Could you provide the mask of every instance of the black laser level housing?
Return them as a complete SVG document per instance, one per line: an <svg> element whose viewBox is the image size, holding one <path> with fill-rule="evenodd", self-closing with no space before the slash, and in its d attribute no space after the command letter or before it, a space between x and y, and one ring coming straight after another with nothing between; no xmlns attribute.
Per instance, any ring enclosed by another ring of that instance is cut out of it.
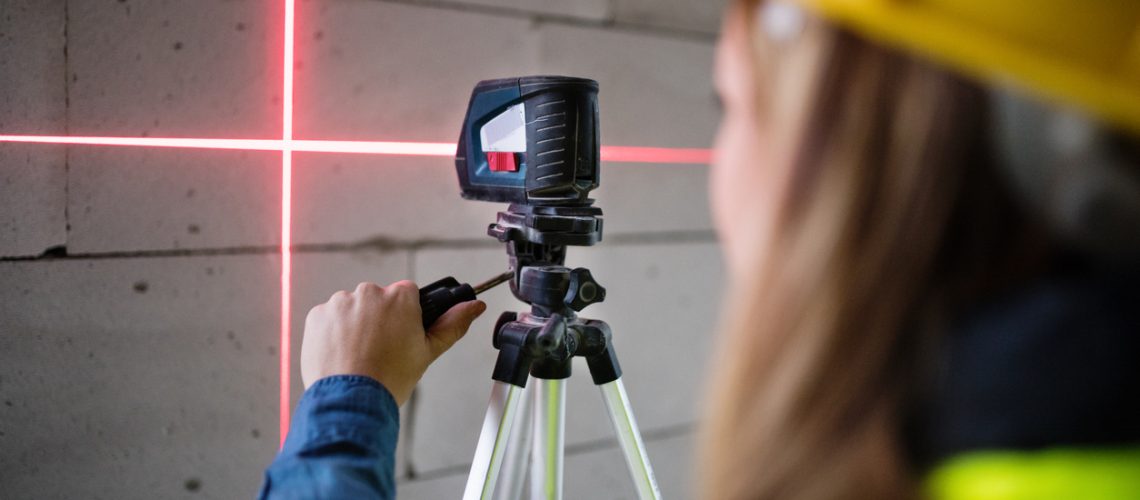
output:
<svg viewBox="0 0 1140 500"><path fill-rule="evenodd" d="M598 84L594 80L557 76L531 76L483 81L474 88L458 144L456 164L463 197L469 199L513 204L570 206L586 204L588 193L599 186Z"/></svg>
<svg viewBox="0 0 1140 500"><path fill-rule="evenodd" d="M533 305L544 300L535 296L529 286L527 268L563 266L567 246L591 246L602 240L602 212L587 195L600 184L598 86L595 80L560 76L530 76L482 81L474 88L458 143L456 167L463 198L510 204L489 227L487 234L506 244L514 277L510 281L511 290L520 300ZM590 302L600 301L605 294L597 294Z"/></svg>

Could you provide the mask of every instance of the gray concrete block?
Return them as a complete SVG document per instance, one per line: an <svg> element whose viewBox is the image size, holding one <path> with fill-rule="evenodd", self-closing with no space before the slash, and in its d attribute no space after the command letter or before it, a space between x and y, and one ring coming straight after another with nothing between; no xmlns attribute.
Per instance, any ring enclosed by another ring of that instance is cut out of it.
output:
<svg viewBox="0 0 1140 500"><path fill-rule="evenodd" d="M591 306L581 315L606 321L611 325L635 416L644 430L662 429L696 420L705 360L717 319L721 281L718 249L712 244L627 245L603 246L571 250L568 265L589 267L601 284L609 289L606 302ZM412 452L415 468L424 472L462 465L471 461L490 390L490 376L497 352L491 346L492 329L499 312L523 309L504 287L487 293L488 313L477 321L465 339L437 362L423 379ZM591 381L584 362L578 362L568 388L567 419L567 442L573 444L613 437L599 393ZM473 282L505 268L507 258L502 250L435 250L416 253L416 276L425 281L450 274Z"/></svg>
<svg viewBox="0 0 1140 500"><path fill-rule="evenodd" d="M705 147L710 143L717 117L709 75L713 51L710 44L578 27L540 25L536 35L523 23L475 14L370 2L309 4L309 15L323 39L313 43L303 78L316 79L301 86L314 89L299 121L301 135L355 139L405 139L447 141L456 138L472 85L481 78L542 71L598 78L602 86L602 135L607 144L671 147ZM301 242L350 241L374 237L398 239L478 239L501 206L462 201L450 158L426 158L298 154L296 175L295 241ZM705 166L607 164L597 197L608 215L607 231L615 233L709 229ZM486 25L493 35L480 34L467 44L452 40L465 27ZM424 47L438 47L439 58L423 58ZM540 69L523 63L541 55ZM370 64L347 64L353 60L378 61ZM429 26L422 33L407 26ZM523 30L513 34L500 34L499 30ZM363 25L388 27L367 29Z"/></svg>
<svg viewBox="0 0 1140 500"><path fill-rule="evenodd" d="M245 256L16 262L0 263L0 346L0 491L13 498L250 498L256 494L264 469L277 450L277 279L279 260L273 256Z"/></svg>
<svg viewBox="0 0 1140 500"><path fill-rule="evenodd" d="M24 134L57 135L66 133L65 110L66 95L64 41L64 21L65 1L14 0L5 2L0 20L0 134ZM55 146L3 144L0 148L0 256L19 256L38 255L48 248L64 244L66 239L66 150Z"/></svg>
<svg viewBox="0 0 1140 500"><path fill-rule="evenodd" d="M453 141L457 137L472 86L479 80L544 72L590 77L601 81L603 141L609 144L702 147L709 145L717 118L711 83L713 47L709 41L676 40L660 36L550 23L534 25L522 19L380 2L325 2L303 4L299 16L297 137L339 139Z"/></svg>
<svg viewBox="0 0 1140 500"><path fill-rule="evenodd" d="M0 19L0 134L47 134L62 133L65 129L65 113L66 83L64 24L65 0L9 0L4 3Z"/></svg>
<svg viewBox="0 0 1140 500"><path fill-rule="evenodd" d="M708 43L668 39L645 35L545 24L541 30L543 71L587 77L598 80L603 144L610 145L705 148L711 145L719 115L713 98L714 92L711 82L713 47ZM659 165L606 163L603 168L603 183L596 196L607 215L607 230L610 234L653 231L704 230L711 228L707 197L707 167L691 165Z"/></svg>
<svg viewBox="0 0 1140 500"><path fill-rule="evenodd" d="M599 98L603 144L610 145L705 148L711 144L719 117L711 78L715 48L711 42L672 39L654 35L554 24L540 25L539 34L541 39L540 70L545 73L564 74L595 79L600 85Z"/></svg>
<svg viewBox="0 0 1140 500"><path fill-rule="evenodd" d="M714 34L719 31L721 17L728 0L614 0L613 13L616 20L620 22L702 33Z"/></svg>
<svg viewBox="0 0 1140 500"><path fill-rule="evenodd" d="M65 148L56 146L17 144L1 144L0 149L0 257L39 255L49 248L65 244L67 236L66 206L67 180Z"/></svg>
<svg viewBox="0 0 1140 500"><path fill-rule="evenodd" d="M709 209L708 186L708 167L690 165L622 164L604 164L602 185L596 192L597 205L604 210L606 234L612 236L624 234L670 231L710 231L713 227Z"/></svg>
<svg viewBox="0 0 1140 500"><path fill-rule="evenodd" d="M294 176L294 241L298 243L314 243L334 241L388 240L421 240L460 239L493 241L486 234L486 226L495 220L496 211L505 209L505 205L462 200L452 158L395 157L337 154L297 154Z"/></svg>
<svg viewBox="0 0 1140 500"><path fill-rule="evenodd" d="M276 138L281 136L281 66L282 12L280 3L215 0L162 0L141 2L70 2L68 16L69 114L71 135L179 136L198 137Z"/></svg>
<svg viewBox="0 0 1140 500"><path fill-rule="evenodd" d="M274 246L280 243L281 179L280 154L269 152L224 151L195 151L168 149L75 147L70 154L69 218L71 227L68 244L70 253L115 252L154 250L260 246Z"/></svg>
<svg viewBox="0 0 1140 500"><path fill-rule="evenodd" d="M610 15L610 0L578 0L570 2L562 0L462 0L458 2L449 2L453 5L457 3L474 8L484 6L504 9L541 16L551 16L572 18L578 20L601 21L608 19ZM432 0L420 0L420 3L429 4L437 3Z"/></svg>
<svg viewBox="0 0 1140 500"><path fill-rule="evenodd" d="M452 160L448 158L390 157L363 155L297 153L295 159L294 180L293 239L296 244L373 240L382 244L384 240L473 240L494 243L486 234L486 226L495 221L496 212L506 210L506 205L462 200ZM609 163L603 165L603 184L593 195L604 212L607 235L669 231L711 230L707 193L707 166L643 165Z"/></svg>
<svg viewBox="0 0 1140 500"><path fill-rule="evenodd" d="M296 138L443 142L457 140L472 87L478 80L532 73L538 69L538 48L531 24L524 19L380 2L303 2L299 4Z"/></svg>

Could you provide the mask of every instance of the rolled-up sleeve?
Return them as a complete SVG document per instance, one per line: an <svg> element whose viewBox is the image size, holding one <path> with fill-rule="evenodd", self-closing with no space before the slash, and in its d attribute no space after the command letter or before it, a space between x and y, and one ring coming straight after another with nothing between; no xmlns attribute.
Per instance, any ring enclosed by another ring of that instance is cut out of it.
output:
<svg viewBox="0 0 1140 500"><path fill-rule="evenodd" d="M399 430L398 406L389 392L378 382L368 377L341 375L322 379L313 384L303 395L298 405L284 446L267 470L259 499L314 499L371 498L390 499L395 497L394 473L396 444Z"/></svg>

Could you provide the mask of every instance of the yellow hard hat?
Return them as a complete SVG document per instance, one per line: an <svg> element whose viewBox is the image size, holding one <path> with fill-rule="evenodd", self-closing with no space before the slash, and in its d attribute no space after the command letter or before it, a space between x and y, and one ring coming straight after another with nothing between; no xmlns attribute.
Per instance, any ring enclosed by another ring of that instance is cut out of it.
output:
<svg viewBox="0 0 1140 500"><path fill-rule="evenodd" d="M868 38L924 56L991 84L1009 84L1048 100L1070 104L1106 121L1140 134L1140 0L794 0L819 15Z"/></svg>

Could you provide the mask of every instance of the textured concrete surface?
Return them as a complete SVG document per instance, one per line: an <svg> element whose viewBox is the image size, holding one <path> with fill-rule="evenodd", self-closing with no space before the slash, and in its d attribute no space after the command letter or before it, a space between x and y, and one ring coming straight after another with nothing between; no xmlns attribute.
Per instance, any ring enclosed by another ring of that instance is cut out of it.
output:
<svg viewBox="0 0 1140 500"><path fill-rule="evenodd" d="M478 80L532 73L538 70L538 45L534 28L525 19L370 1L335 1L331 2L301 2L299 10L298 38L305 41L298 51L296 137L351 140L381 140L456 141L472 88Z"/></svg>
<svg viewBox="0 0 1140 500"><path fill-rule="evenodd" d="M396 157L338 154L298 154L295 159L294 186L294 240L298 243L320 243L332 241L392 240L401 241L430 240L476 240L494 243L486 234L486 226L495 220L495 213L504 206L488 203L461 200L453 162L451 158Z"/></svg>
<svg viewBox="0 0 1140 500"><path fill-rule="evenodd" d="M0 16L0 134L65 134L66 102L64 36L64 0L13 0L5 2ZM0 144L0 257L37 255L51 247L64 244L66 239L66 149L52 146Z"/></svg>
<svg viewBox="0 0 1140 500"><path fill-rule="evenodd" d="M613 0L613 17L619 21L642 25L672 28L685 31L691 31L715 34L720 28L721 15L729 0Z"/></svg>
<svg viewBox="0 0 1140 500"><path fill-rule="evenodd" d="M608 291L607 300L583 310L583 317L601 319L610 324L635 415L645 430L654 430L694 421L704 369L704 358L719 307L720 268L718 251L712 244L643 245L605 245L591 249L572 249L568 265L587 267ZM478 435L491 385L490 375L497 354L491 345L491 333L499 312L523 310L506 289L497 289L487 294L488 312L473 327L467 337L432 368L421 383L413 448L414 468L423 472L469 463ZM568 388L567 419L567 442L573 444L612 437L612 432L599 393L591 381L584 362L578 362ZM491 249L423 251L416 255L416 276L427 280L448 275L475 282L505 267L505 252Z"/></svg>
<svg viewBox="0 0 1140 500"><path fill-rule="evenodd" d="M604 144L676 147L708 147L711 143L718 117L711 77L714 51L712 43L672 39L655 35L610 31L593 28L549 24L542 26L541 71L549 73L559 73L592 78L599 82L600 124Z"/></svg>
<svg viewBox="0 0 1140 500"><path fill-rule="evenodd" d="M73 254L151 250L224 248L278 245L280 241L281 181L280 154L270 152L224 151L196 151L165 149L76 147L70 152L68 212L71 229L68 236L68 250Z"/></svg>
<svg viewBox="0 0 1140 500"><path fill-rule="evenodd" d="M710 75L714 51L711 42L669 38L660 35L606 30L599 27L527 22L523 19L470 12L426 8L372 1L368 2L302 2L298 32L303 43L299 48L297 137L366 140L404 139L409 140L451 141L456 139L472 86L479 80L539 72L568 74L597 79L601 85L602 133L605 144L706 147L711 141L717 115Z"/></svg>
<svg viewBox="0 0 1140 500"><path fill-rule="evenodd" d="M422 5L455 10L477 10L484 6L500 9L493 12L501 15L532 16L541 19L551 18L586 24L596 23L619 29L660 32L675 36L695 38L710 38L719 30L722 10L729 0L576 0L572 1L548 0L373 0L388 2Z"/></svg>
<svg viewBox="0 0 1140 500"><path fill-rule="evenodd" d="M61 133L65 131L64 121L66 112L65 59L64 45L66 40L64 30L65 0L6 0L0 13L0 90L0 134Z"/></svg>
<svg viewBox="0 0 1140 500"><path fill-rule="evenodd" d="M321 243L333 241L392 240L402 241L459 240L493 241L486 234L486 227L505 206L497 204L462 200L452 160L448 158L381 157L366 155L332 154L296 154L294 175L293 238L296 243ZM622 164L608 163L603 166L603 185L592 194L604 210L607 236L670 231L708 231L712 228L707 201L707 167L685 165Z"/></svg>
<svg viewBox="0 0 1140 500"><path fill-rule="evenodd" d="M573 1L557 0L462 0L449 2L428 0L417 0L418 4L433 5L485 6L502 8L507 12L522 14L532 14L552 16L564 16L575 20L602 21L610 18L611 0L577 0Z"/></svg>
<svg viewBox="0 0 1140 500"><path fill-rule="evenodd" d="M105 0L68 2L68 38L69 128L72 135L170 136L252 138L281 137L281 2L210 0Z"/></svg>
<svg viewBox="0 0 1140 500"><path fill-rule="evenodd" d="M266 256L23 262L0 263L0 377L0 490L5 498L250 498L258 491L261 470L276 450L277 299L274 292L280 259Z"/></svg>
<svg viewBox="0 0 1140 500"><path fill-rule="evenodd" d="M248 498L254 494L277 443L280 162L276 153L16 145L0 145L0 259L32 257L66 244L64 258L0 262L0 471L0 498ZM296 137L310 139L455 141L472 85L479 79L542 72L590 77L600 80L603 142L618 146L708 147L717 118L709 76L720 1L582 0L305 0L298 2ZM248 0L0 0L0 133L275 138L280 134L280 10L277 3ZM606 164L598 199L606 214L606 241L596 248L571 250L570 264L590 267L610 291L609 300L584 314L612 324L630 395L667 497L687 497L692 422L696 419L703 364L719 303L720 263L710 232L704 167ZM451 159L297 153L294 167L292 402L302 391L298 365L304 317L310 307L363 280L386 283L410 276L423 284L447 275L475 282L506 268L506 255L484 232L501 206L460 200ZM412 404L403 408L398 470L402 498L453 498L461 489L487 399L494 356L489 331L499 311L521 308L504 287L485 296L491 308L462 343L430 369ZM567 498L632 498L598 393L580 364L569 390Z"/></svg>
<svg viewBox="0 0 1140 500"><path fill-rule="evenodd" d="M710 76L713 52L711 43L553 23L532 24L514 17L500 18L481 13L427 8L381 2L302 2L302 46L298 85L298 136L351 140L412 140L453 141L457 137L472 85L482 79L537 72L570 74L598 79L601 85L602 135L605 144L675 147L706 147L711 143L717 117ZM483 229L498 208L485 204L460 201L451 159L348 155L302 154L297 156L295 240L302 243L380 238L409 240L483 238ZM598 197L607 211L609 233L709 230L704 167L607 164ZM424 47L438 47L424 58ZM335 217L342 223L326 224Z"/></svg>
<svg viewBox="0 0 1140 500"><path fill-rule="evenodd" d="M66 243L66 225L67 173L65 163L65 148L56 146L0 144L0 257L33 256Z"/></svg>

